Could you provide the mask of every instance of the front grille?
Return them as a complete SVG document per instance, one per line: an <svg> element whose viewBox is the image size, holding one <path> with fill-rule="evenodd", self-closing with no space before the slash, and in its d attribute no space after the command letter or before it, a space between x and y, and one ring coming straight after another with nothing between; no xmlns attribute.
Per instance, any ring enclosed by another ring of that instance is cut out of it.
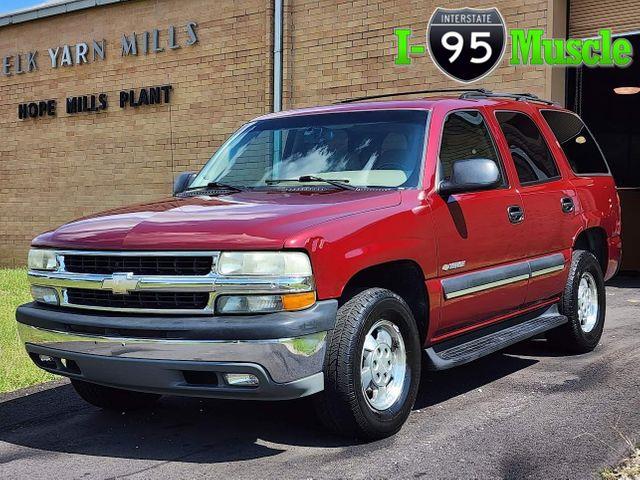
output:
<svg viewBox="0 0 640 480"><path fill-rule="evenodd" d="M109 291L69 288L66 293L69 304L81 306L126 309L148 309L171 310L204 310L209 302L209 294L205 292L133 292L127 295L115 294Z"/></svg>
<svg viewBox="0 0 640 480"><path fill-rule="evenodd" d="M64 255L65 270L74 273L99 274L110 274L118 272L132 272L136 275L190 276L201 276L211 273L213 264L213 256L158 256L86 255Z"/></svg>

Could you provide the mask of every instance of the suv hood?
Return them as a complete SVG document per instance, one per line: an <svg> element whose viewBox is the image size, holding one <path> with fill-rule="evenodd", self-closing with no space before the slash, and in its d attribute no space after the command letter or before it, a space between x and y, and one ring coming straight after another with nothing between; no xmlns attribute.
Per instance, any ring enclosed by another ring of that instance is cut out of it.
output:
<svg viewBox="0 0 640 480"><path fill-rule="evenodd" d="M281 249L290 236L300 234L304 229L314 225L358 213L391 207L400 204L401 196L400 191L326 191L282 192L244 192L221 196L200 196L188 198L171 198L156 202L121 208L86 217L66 224L57 229L38 236L33 242L33 246L75 249L110 250L209 250L232 249Z"/></svg>

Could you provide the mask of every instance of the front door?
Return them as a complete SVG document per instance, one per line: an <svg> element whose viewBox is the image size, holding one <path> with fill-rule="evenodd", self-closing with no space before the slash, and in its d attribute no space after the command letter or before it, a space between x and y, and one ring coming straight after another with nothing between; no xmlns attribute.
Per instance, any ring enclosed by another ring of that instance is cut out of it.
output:
<svg viewBox="0 0 640 480"><path fill-rule="evenodd" d="M490 322L515 310L524 304L529 273L523 246L525 240L522 222L517 213L522 207L521 197L512 183L497 150L482 110L457 110L449 113L444 119L439 152L438 181L447 179L450 175L454 161L473 158L482 158L494 160L501 170L502 183L495 189L443 196L436 193L431 201L438 252L438 275L442 290L441 314L433 333L436 341L462 330Z"/></svg>

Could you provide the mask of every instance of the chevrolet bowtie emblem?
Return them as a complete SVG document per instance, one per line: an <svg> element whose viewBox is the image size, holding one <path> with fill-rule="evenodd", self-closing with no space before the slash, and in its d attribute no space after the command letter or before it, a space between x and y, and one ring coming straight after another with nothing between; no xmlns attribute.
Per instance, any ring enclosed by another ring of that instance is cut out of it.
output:
<svg viewBox="0 0 640 480"><path fill-rule="evenodd" d="M136 290L139 280L133 278L133 272L127 273L114 273L111 278L103 280L102 285L102 289L111 290L115 294L120 294L125 295L132 291Z"/></svg>

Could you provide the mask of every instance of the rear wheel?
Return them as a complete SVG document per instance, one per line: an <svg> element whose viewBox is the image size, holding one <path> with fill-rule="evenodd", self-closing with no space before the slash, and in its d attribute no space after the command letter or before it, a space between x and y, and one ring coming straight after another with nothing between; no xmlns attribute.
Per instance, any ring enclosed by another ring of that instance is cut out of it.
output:
<svg viewBox="0 0 640 480"><path fill-rule="evenodd" d="M123 411L141 409L153 405L162 395L131 391L127 390L104 386L74 379L71 382L78 395L91 404L100 408L111 410Z"/></svg>
<svg viewBox="0 0 640 480"><path fill-rule="evenodd" d="M415 401L420 376L421 358L421 349L417 327L409 307L400 297L388 290L373 287L356 295L339 309L336 324L329 341L324 370L325 380L325 390L314 399L320 417L329 428L343 435L369 440L387 437L397 432L405 422Z"/></svg>
<svg viewBox="0 0 640 480"><path fill-rule="evenodd" d="M596 347L602 335L605 319L606 299L603 275L599 264L595 256L590 252L582 250L577 250L573 252L569 276L560 304L560 312L568 317L568 323L548 333L548 339L561 348L578 353L583 353L591 351Z"/></svg>

